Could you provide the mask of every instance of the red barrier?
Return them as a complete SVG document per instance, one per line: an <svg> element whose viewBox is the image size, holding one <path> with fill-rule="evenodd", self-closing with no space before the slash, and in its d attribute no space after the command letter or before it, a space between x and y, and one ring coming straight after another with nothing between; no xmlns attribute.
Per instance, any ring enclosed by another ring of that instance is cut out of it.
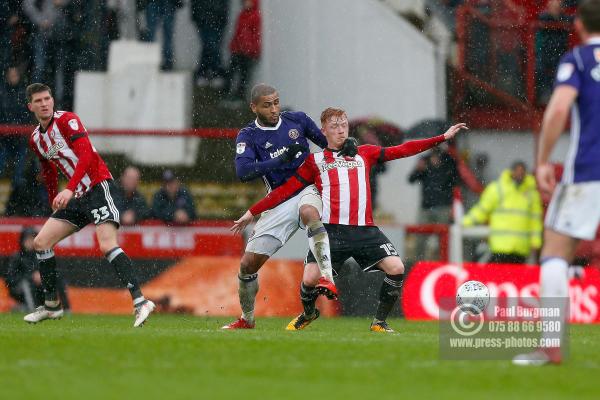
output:
<svg viewBox="0 0 600 400"><path fill-rule="evenodd" d="M117 136L183 136L215 139L216 138L222 138L235 139L239 130L228 128L198 128L194 129L170 130L149 130L127 129L89 129L90 135ZM0 135L30 135L36 127L32 125L0 125Z"/></svg>
<svg viewBox="0 0 600 400"><path fill-rule="evenodd" d="M402 303L404 312L407 319L420 320L436 319L448 316L451 310L440 309L441 298L454 298L459 285L468 280L479 280L489 287L490 297L511 298L527 298L538 297L539 289L539 267L526 265L492 264L465 264L463 268L452 264L429 262L419 262L411 270L404 285ZM583 278L570 280L570 304L571 322L582 323L600 323L600 272L597 268L584 268Z"/></svg>
<svg viewBox="0 0 600 400"><path fill-rule="evenodd" d="M214 221L198 222L192 225L179 227L170 227L158 222L149 221L138 226L128 227L122 227L119 231L119 244L131 258L176 258L194 255L202 255L206 256L221 255L239 256L243 251L244 246L243 239L239 236L233 236L229 230L230 222L224 221ZM55 248L57 256L70 257L102 257L96 238L94 226L90 225L60 242ZM8 256L18 251L20 233L25 226L36 226L39 230L46 219L10 218L0 219L0 256Z"/></svg>

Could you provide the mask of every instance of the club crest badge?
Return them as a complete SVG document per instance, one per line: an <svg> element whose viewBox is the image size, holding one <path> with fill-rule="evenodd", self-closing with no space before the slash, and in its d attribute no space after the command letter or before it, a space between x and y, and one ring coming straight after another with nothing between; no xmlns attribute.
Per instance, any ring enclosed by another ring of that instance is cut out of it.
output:
<svg viewBox="0 0 600 400"><path fill-rule="evenodd" d="M290 129L288 133L289 138L293 140L297 139L299 136L300 135L298 130L296 129Z"/></svg>
<svg viewBox="0 0 600 400"><path fill-rule="evenodd" d="M72 130L77 131L79 130L79 125L76 119L72 119L68 121L68 124Z"/></svg>
<svg viewBox="0 0 600 400"><path fill-rule="evenodd" d="M557 81L562 82L563 82L569 79L572 75L574 71L574 65L570 63L564 63L559 66L557 73Z"/></svg>
<svg viewBox="0 0 600 400"><path fill-rule="evenodd" d="M245 152L246 144L245 142L241 142L237 144L236 149L236 153L241 155L242 154Z"/></svg>

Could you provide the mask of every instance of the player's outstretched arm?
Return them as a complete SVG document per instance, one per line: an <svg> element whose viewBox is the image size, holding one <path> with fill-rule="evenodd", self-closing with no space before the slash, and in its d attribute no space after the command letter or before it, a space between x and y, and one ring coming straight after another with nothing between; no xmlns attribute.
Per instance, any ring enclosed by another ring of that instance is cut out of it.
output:
<svg viewBox="0 0 600 400"><path fill-rule="evenodd" d="M248 224L252 222L253 216L257 215L267 210L275 207L292 197L302 189L310 184L314 183L314 172L306 161L299 168L294 176L291 177L286 183L272 191L263 199L252 206L249 209L240 219L236 220L230 229L234 234L241 233Z"/></svg>
<svg viewBox="0 0 600 400"><path fill-rule="evenodd" d="M235 221L233 226L229 229L235 233L233 234L241 233L246 226L252 221L254 215L257 215L267 210L275 207L292 197L301 189L311 184L302 177L303 182L299 180L297 176L292 176L286 183L269 193L265 198L251 206L249 210L239 219Z"/></svg>
<svg viewBox="0 0 600 400"><path fill-rule="evenodd" d="M426 139L409 141L400 145L384 148L384 152L383 161L389 161L400 158L407 157L418 154L438 145L443 142L454 138L458 132L464 129L468 129L465 123L460 123L450 127L444 134Z"/></svg>

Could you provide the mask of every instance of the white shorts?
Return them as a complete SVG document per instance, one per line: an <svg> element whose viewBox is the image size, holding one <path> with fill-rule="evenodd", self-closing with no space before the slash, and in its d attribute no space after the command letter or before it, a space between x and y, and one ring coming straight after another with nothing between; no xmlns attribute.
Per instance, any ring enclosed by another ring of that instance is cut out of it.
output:
<svg viewBox="0 0 600 400"><path fill-rule="evenodd" d="M591 240L595 238L597 229L600 221L600 182L588 182L557 185L548 208L545 219L545 227L577 239Z"/></svg>
<svg viewBox="0 0 600 400"><path fill-rule="evenodd" d="M284 245L300 226L304 230L299 214L299 210L302 205L310 205L315 207L322 216L322 201L319 193L314 185L310 185L293 197L276 207L263 213L257 222L248 240L245 251L249 252L271 256Z"/></svg>

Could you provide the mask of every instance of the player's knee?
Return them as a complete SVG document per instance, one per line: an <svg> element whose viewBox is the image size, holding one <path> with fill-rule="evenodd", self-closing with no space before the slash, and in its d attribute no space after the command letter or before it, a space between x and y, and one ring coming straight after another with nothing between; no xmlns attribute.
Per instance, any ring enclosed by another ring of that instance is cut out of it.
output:
<svg viewBox="0 0 600 400"><path fill-rule="evenodd" d="M99 247L102 253L105 254L107 253L114 248L119 246L117 241L115 237L113 237L110 235L98 235L97 238Z"/></svg>
<svg viewBox="0 0 600 400"><path fill-rule="evenodd" d="M46 250L50 250L53 246L46 238L38 234L34 239L33 244L34 250L38 252Z"/></svg>
<svg viewBox="0 0 600 400"><path fill-rule="evenodd" d="M397 275L404 274L405 270L405 268L400 258L394 257L392 261L387 265L386 264L385 272L389 275Z"/></svg>
<svg viewBox="0 0 600 400"><path fill-rule="evenodd" d="M240 274L245 275L249 275L257 273L261 267L263 263L257 258L259 257L248 256L245 254L242 258L240 265Z"/></svg>
<svg viewBox="0 0 600 400"><path fill-rule="evenodd" d="M315 207L311 205L302 205L299 210L300 217L304 225L308 225L311 221L318 221L320 220L320 216L319 212L316 207Z"/></svg>

